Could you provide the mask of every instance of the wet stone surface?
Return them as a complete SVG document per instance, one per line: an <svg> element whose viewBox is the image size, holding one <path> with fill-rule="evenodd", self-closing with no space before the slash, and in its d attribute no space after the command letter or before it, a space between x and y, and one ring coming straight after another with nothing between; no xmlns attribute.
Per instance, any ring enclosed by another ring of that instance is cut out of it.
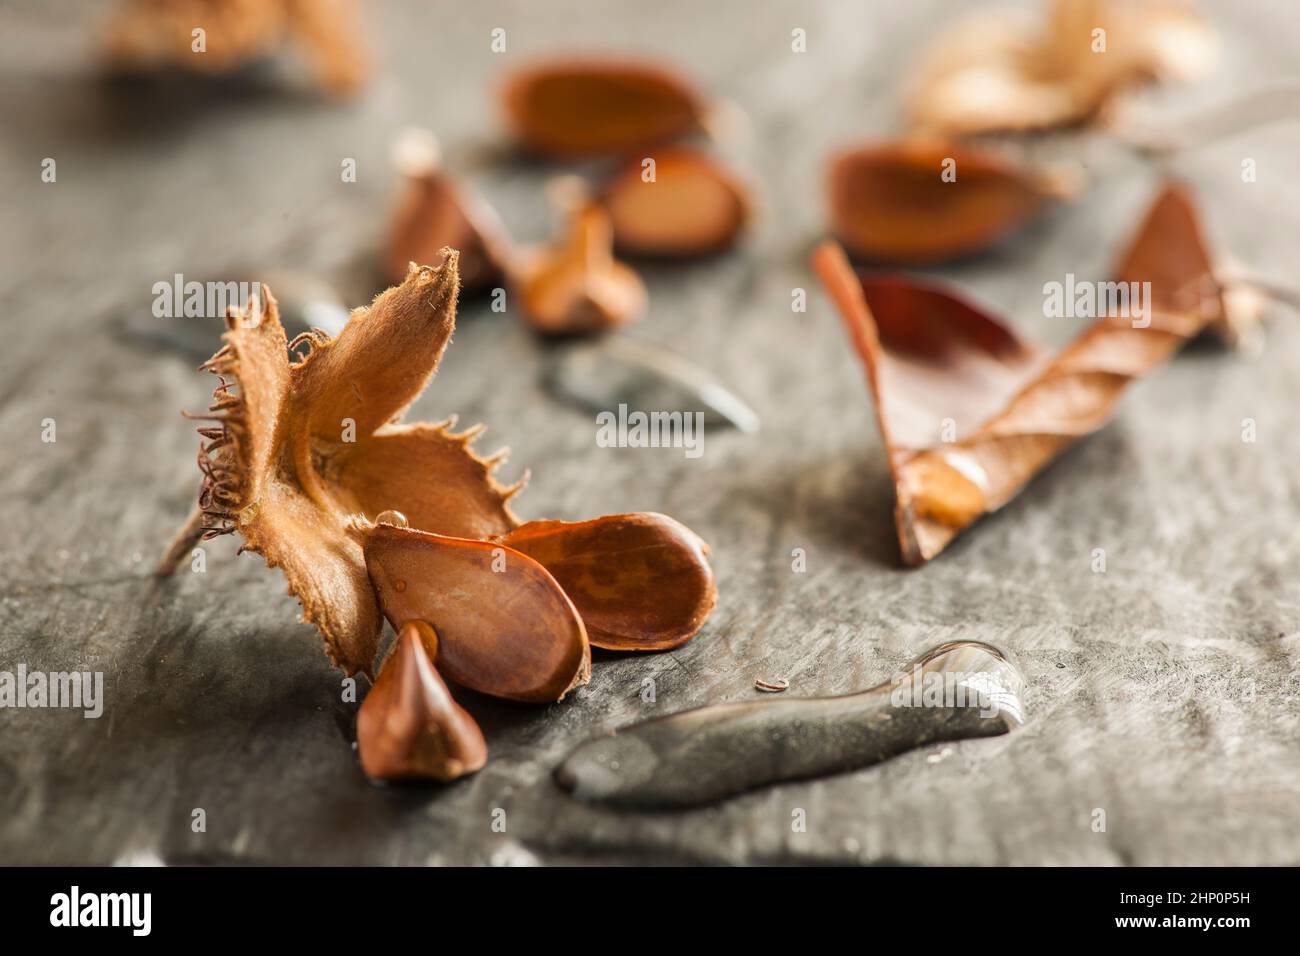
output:
<svg viewBox="0 0 1300 956"><path fill-rule="evenodd" d="M1060 459L1003 512L981 522L927 567L899 568L888 478L860 365L806 261L823 219L818 181L828 151L896 123L895 84L920 44L965 4L746 3L625 5L618 19L574 20L580 5L470 5L450 19L424 4L375 4L388 70L356 104L337 106L276 86L260 73L211 91L175 82L128 97L97 82L85 53L104 5L54 0L6 14L0 44L6 229L0 231L0 450L0 670L103 671L106 708L98 720L71 710L0 710L0 862L105 863L123 859L272 863L791 862L1261 864L1300 863L1300 624L1300 432L1293 424L1300 370L1300 324L1280 313L1258 358L1196 345L1128 394L1114 422ZM699 265L643 267L651 306L634 334L703 362L762 417L762 431L710 430L699 459L675 449L599 448L593 414L551 397L544 384L550 356L516 318L468 301L443 368L410 417L490 424L479 447L512 446L504 480L534 472L516 510L527 520L653 509L678 517L712 545L721 601L700 636L672 653L635 657L596 653L592 682L558 706L532 707L458 695L483 726L491 756L482 772L444 788L378 787L367 784L352 749L356 710L280 577L228 538L208 543L206 569L156 587L148 572L197 492L197 437L178 409L203 409L214 382L188 358L122 334L127 320L150 314L154 282L234 273L251 263L331 275L354 306L376 291L358 279L357 257L376 259L395 184L387 145L411 121L434 127L450 164L483 191L519 241L541 241L553 226L540 167L500 162L491 89L513 59L572 46L639 50L671 59L748 112L751 137L725 148L762 186L759 228L737 252ZM592 734L702 704L763 699L753 681L789 679L788 696L838 695L876 685L927 647L961 638L1005 646L1025 670L1027 724L1008 736L928 746L857 772L770 787L703 810L636 814L571 800L551 779L558 762ZM1156 186L1153 170L1098 150L1111 177L1001 250L940 272L1036 335L1063 344L1085 320L1043 319L1041 287L1070 273L1102 278ZM1175 163L1197 192L1213 239L1264 274L1287 275L1300 257L1300 186L1293 174L1300 130L1283 124L1203 148ZM1172 116L1292 71L1297 28L1287 3L1205 4L1225 34L1225 60L1216 82L1145 103ZM511 53L491 55L488 31L505 23ZM40 182L41 158L58 158L58 183ZM809 53L788 51L793 27L807 29ZM1256 160L1258 183L1240 182L1242 157ZM807 289L808 312L791 314L793 288ZM357 159L357 183L340 182L342 159ZM1243 418L1256 420L1257 442L1241 442ZM41 442L43 419L57 422L57 441ZM1091 570L1096 548L1106 549L1106 573Z"/></svg>

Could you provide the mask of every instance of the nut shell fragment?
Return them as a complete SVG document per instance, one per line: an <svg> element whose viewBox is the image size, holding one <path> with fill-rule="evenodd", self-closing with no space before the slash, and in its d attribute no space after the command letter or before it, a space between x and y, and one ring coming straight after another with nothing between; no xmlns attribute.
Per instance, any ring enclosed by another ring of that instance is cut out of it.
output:
<svg viewBox="0 0 1300 956"><path fill-rule="evenodd" d="M989 151L953 142L929 140L876 143L844 151L833 158L827 176L827 195L832 232L853 254L864 259L903 264L934 264L978 253L1009 237L1039 216L1059 194L1055 181Z"/></svg>
<svg viewBox="0 0 1300 956"><path fill-rule="evenodd" d="M509 236L495 211L478 196L454 180L441 166L436 141L428 131L411 129L399 139L395 151L403 178L384 256L385 274L390 281L399 282L405 277L410 262L427 263L439 261L443 247L458 249L461 286L467 292L479 291L503 279L511 253Z"/></svg>
<svg viewBox="0 0 1300 956"><path fill-rule="evenodd" d="M750 217L750 206L745 187L719 160L698 150L676 147L654 150L655 174L653 181L646 181L641 160L631 163L609 181L602 190L601 201L610 216L617 250L631 256L670 258L692 258L716 254L732 246Z"/></svg>
<svg viewBox="0 0 1300 956"><path fill-rule="evenodd" d="M522 258L515 272L515 282L527 321L543 334L567 335L596 333L619 327L640 318L646 307L646 289L639 276L629 267L614 258L612 229L608 214L596 204L585 204L572 211L566 237L557 245L535 250Z"/></svg>
<svg viewBox="0 0 1300 956"><path fill-rule="evenodd" d="M540 521L525 523L500 540L536 560L552 574L581 614L591 644L605 649L647 651L678 647L697 633L716 603L717 591L712 571L706 559L708 548L695 533L670 517L654 513L610 515L582 522Z"/></svg>
<svg viewBox="0 0 1300 956"><path fill-rule="evenodd" d="M502 92L504 111L515 140L527 150L550 159L568 160L625 154L684 136L700 128L704 112L700 98L687 81L657 64L593 59L573 59L541 63L512 75Z"/></svg>
<svg viewBox="0 0 1300 956"><path fill-rule="evenodd" d="M363 770L370 779L390 781L429 779L446 782L480 769L487 760L487 746L480 728L469 714L456 703L435 668L436 634L425 622L412 621L403 627L360 709L357 720L357 745Z"/></svg>
<svg viewBox="0 0 1300 956"><path fill-rule="evenodd" d="M391 525L378 525L363 530L366 566L384 615L396 629L415 619L432 624L439 637L438 669L455 683L495 696L527 702L559 701L572 688L587 682L590 674L590 652L584 623L562 588L540 563L512 548L486 541L454 538Z"/></svg>

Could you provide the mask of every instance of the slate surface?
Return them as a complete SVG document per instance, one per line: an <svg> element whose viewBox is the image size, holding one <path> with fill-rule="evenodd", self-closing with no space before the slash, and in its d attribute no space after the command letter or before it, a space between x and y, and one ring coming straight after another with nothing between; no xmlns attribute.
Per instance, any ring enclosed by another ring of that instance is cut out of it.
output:
<svg viewBox="0 0 1300 956"><path fill-rule="evenodd" d="M0 863L104 863L125 859L258 863L849 862L1076 864L1300 863L1300 579L1300 433L1296 428L1300 325L1280 311L1257 358L1197 345L1130 393L1114 423L1070 452L1004 512L983 522L927 568L901 570L891 528L891 491L860 368L805 259L821 228L820 168L830 147L896 128L895 84L918 47L964 3L622 3L581 14L582 4L375 4L370 20L383 71L360 102L336 107L262 76L209 91L174 82L131 97L104 89L86 52L106 7L63 0L0 7L0 164L5 228L0 231L0 528L0 669L104 671L107 707L98 721L63 710L0 711ZM650 657L598 656L592 683L561 705L537 709L466 697L489 737L492 760L479 775L443 789L380 790L365 783L350 747L355 709L279 577L225 538L210 545L208 570L156 588L148 569L193 499L195 434L177 410L202 408L213 383L188 360L123 341L119 323L149 312L154 281L220 275L246 264L316 270L342 281L372 252L392 196L387 143L406 122L434 126L453 166L484 191L522 241L548 233L544 169L502 161L491 84L526 56L573 48L647 51L677 61L748 114L749 132L724 149L759 182L765 215L743 250L706 265L646 269L652 313L634 333L706 361L763 414L761 435L710 432L698 461L672 450L598 449L591 415L552 402L539 385L547 353L512 317L467 304L446 362L416 415L489 422L493 441L515 449L505 476L533 469L521 516L575 518L638 508L670 512L711 542L722 600L702 634L681 650ZM576 805L550 784L550 768L587 734L704 702L750 699L755 677L790 679L793 694L842 693L874 684L926 646L957 637L994 641L1017 655L1030 678L1029 724L1013 736L915 752L876 769L763 791L708 810L639 817ZM1101 146L1094 189L1008 246L942 273L1049 341L1065 342L1083 321L1043 319L1041 285L1069 273L1101 278L1154 188L1157 172ZM1252 269L1292 280L1300 252L1299 128L1283 124L1198 149L1174 163L1199 191L1211 233ZM1210 7L1226 41L1217 79L1143 102L1154 115L1175 116L1295 72L1297 29L1289 3L1253 0ZM489 53L489 29L507 28L508 53ZM808 313L791 314L792 288L809 289ZM792 28L808 30L809 53L789 52ZM344 157L358 160L359 182L339 181ZM57 183L40 182L42 158L57 159ZM1257 160L1258 183L1240 182L1244 157ZM1257 421L1258 441L1241 442L1242 419ZM806 549L807 572L791 572L793 548ZM57 442L40 441L44 418L56 419ZM1093 548L1106 549L1106 573L1091 571ZM206 810L206 833L191 832L194 809ZM644 679L655 679L656 702L641 700Z"/></svg>

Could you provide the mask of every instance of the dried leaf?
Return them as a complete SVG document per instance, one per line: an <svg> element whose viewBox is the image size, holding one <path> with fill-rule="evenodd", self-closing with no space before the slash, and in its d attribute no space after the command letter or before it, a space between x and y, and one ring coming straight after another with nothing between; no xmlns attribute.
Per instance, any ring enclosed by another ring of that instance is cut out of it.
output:
<svg viewBox="0 0 1300 956"><path fill-rule="evenodd" d="M839 153L830 164L827 183L829 211L834 234L856 257L905 264L933 264L983 251L1028 225L1055 200L1067 195L1074 185L1061 176L1054 176L1013 163L992 152L963 144L939 141L902 141L873 144Z"/></svg>
<svg viewBox="0 0 1300 956"><path fill-rule="evenodd" d="M897 493L896 520L904 562L917 565L931 558L981 515L1001 508L1065 447L1105 425L1128 383L1154 369L1218 315L1217 293L1207 299L1202 291L1210 263L1195 210L1183 189L1170 184L1158 197L1117 269L1118 279L1152 282L1146 328L1130 317L1102 316L1062 352L1049 360L1041 347L1017 335L954 295L901 278L860 280L837 245L826 242L814 255L814 266L838 308L866 366ZM943 441L944 419L950 419L952 441Z"/></svg>
<svg viewBox="0 0 1300 956"><path fill-rule="evenodd" d="M402 281L410 262L436 262L445 246L459 250L462 289L468 292L484 289L502 281L511 254L510 242L503 225L493 209L479 197L457 182L442 169L436 139L426 130L408 130L395 147L395 158L403 179L397 207L390 229L384 269L390 281Z"/></svg>
<svg viewBox="0 0 1300 956"><path fill-rule="evenodd" d="M106 30L105 56L112 69L135 72L171 68L213 74L229 72L270 55L286 40L295 39L311 64L318 84L333 95L348 95L360 88L369 70L368 59L358 41L358 11L354 0L123 0ZM203 49L195 50L195 29L203 29Z"/></svg>
<svg viewBox="0 0 1300 956"><path fill-rule="evenodd" d="M509 532L517 523L506 504L514 489L503 488L490 476L493 464L478 457L468 446L474 433L452 434L449 423L400 425L401 415L427 384L452 334L458 285L457 253L448 249L442 266L413 268L402 284L380 295L368 309L357 309L339 336L301 335L294 346L310 350L305 358L290 365L288 345L269 289L263 312L230 310L223 348L205 365L222 379L208 414L216 426L204 428L200 464L206 478L200 501L208 536L239 531L245 547L282 569L308 620L320 629L332 660L349 672L371 669L382 624L359 541L349 530L349 515L397 509L419 524L453 536L484 537Z"/></svg>
<svg viewBox="0 0 1300 956"><path fill-rule="evenodd" d="M366 566L384 612L395 629L415 620L428 622L439 634L438 668L456 683L495 696L530 702L559 701L571 688L586 683L590 675L590 654L584 622L559 584L543 566L527 555L498 543L441 536L408 528L384 524L362 526Z"/></svg>
<svg viewBox="0 0 1300 956"><path fill-rule="evenodd" d="M704 112L701 99L686 80L658 64L594 59L575 59L546 62L514 74L503 89L502 102L514 139L527 150L553 160L570 160L601 156L624 155L682 137L700 129Z"/></svg>
<svg viewBox="0 0 1300 956"><path fill-rule="evenodd" d="M381 668L379 676L363 702L357 717L357 746L363 770L370 779L392 781L427 779L449 781L482 768L488 755L484 736L473 718L455 702L434 665L438 644L436 632L423 622L413 622L403 627Z"/></svg>
<svg viewBox="0 0 1300 956"><path fill-rule="evenodd" d="M616 248L629 256L688 259L716 254L730 247L744 228L751 214L747 188L717 159L697 150L672 146L654 151L654 180L647 181L641 159L628 165L605 185L600 201L610 215Z"/></svg>
<svg viewBox="0 0 1300 956"><path fill-rule="evenodd" d="M915 127L926 132L950 135L1042 129L1092 122L1102 116L1117 96L1145 82L1169 79L1190 79L1210 71L1216 56L1216 38L1210 27L1179 0L1054 0L1042 25L1020 10L981 10L946 33L925 52L910 84L909 111Z"/></svg>
<svg viewBox="0 0 1300 956"><path fill-rule="evenodd" d="M523 524L499 540L536 560L552 574L582 616L591 645L612 650L661 650L680 646L696 634L713 608L718 597L712 571L707 561L708 546L692 531L668 516L648 512L607 516L583 522L539 521Z"/></svg>
<svg viewBox="0 0 1300 956"><path fill-rule="evenodd" d="M526 318L535 329L546 334L584 334L609 330L630 323L641 317L646 305L646 288L633 269L614 259L612 230L608 214L597 205L583 202L571 211L567 235L559 244L525 252L517 264L513 278Z"/></svg>
<svg viewBox="0 0 1300 956"><path fill-rule="evenodd" d="M1209 322L1208 330L1227 343L1235 346L1252 339L1256 335L1269 298L1253 287L1225 285L1225 276L1234 271L1212 248L1205 236L1185 190L1177 190L1183 202L1170 200L1156 204L1148 215L1146 229L1161 236L1159 244L1145 241L1140 232L1122 258L1115 279L1122 282L1151 281L1155 309L1167 311L1195 310Z"/></svg>

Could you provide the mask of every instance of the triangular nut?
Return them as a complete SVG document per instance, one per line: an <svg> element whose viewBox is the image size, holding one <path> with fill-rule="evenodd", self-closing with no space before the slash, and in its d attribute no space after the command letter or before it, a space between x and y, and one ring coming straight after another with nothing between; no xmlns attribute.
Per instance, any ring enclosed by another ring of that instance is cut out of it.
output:
<svg viewBox="0 0 1300 956"><path fill-rule="evenodd" d="M429 779L446 782L480 769L486 763L487 749L482 732L471 716L455 702L434 666L438 637L431 626L419 620L403 625L373 687L363 703L357 718L357 743L363 770L373 780L395 781Z"/></svg>

